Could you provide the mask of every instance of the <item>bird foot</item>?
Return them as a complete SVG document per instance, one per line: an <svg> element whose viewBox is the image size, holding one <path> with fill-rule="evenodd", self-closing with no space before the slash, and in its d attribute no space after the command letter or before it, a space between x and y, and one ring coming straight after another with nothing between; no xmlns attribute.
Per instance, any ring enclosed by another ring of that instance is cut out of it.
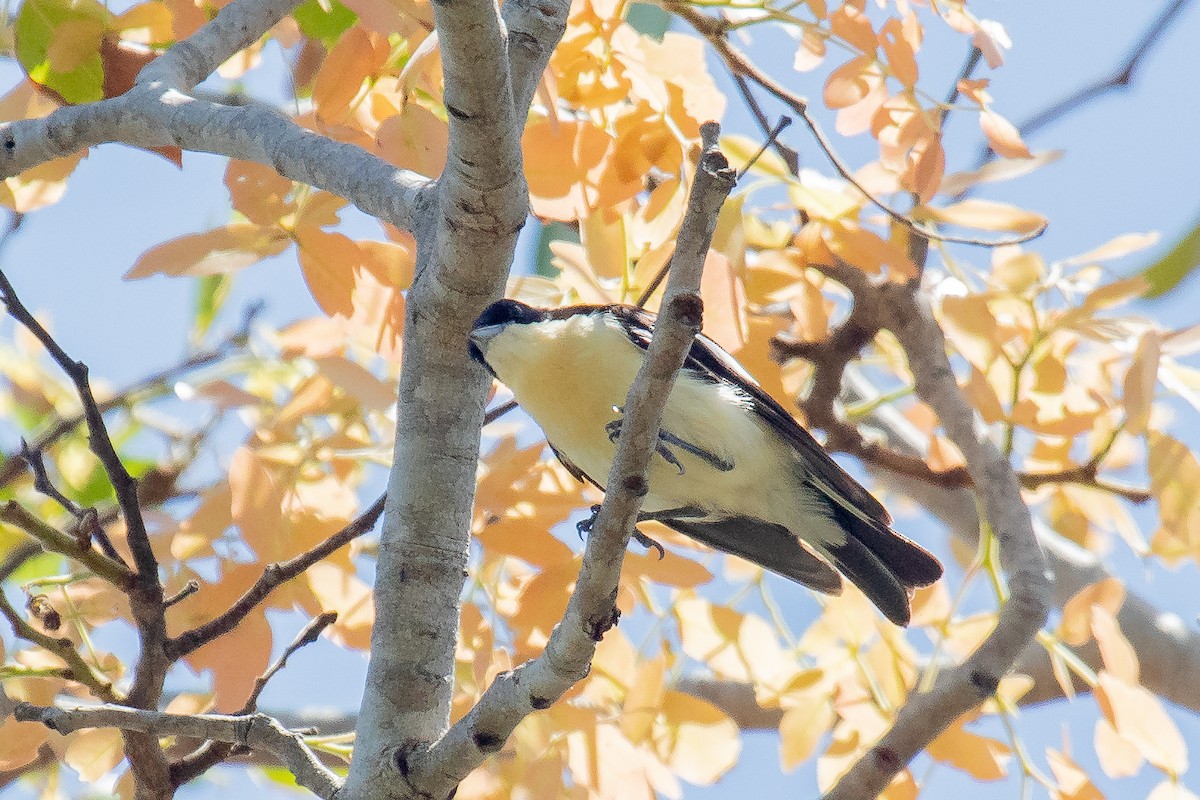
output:
<svg viewBox="0 0 1200 800"><path fill-rule="evenodd" d="M635 528L631 538L647 549L657 550L659 561L665 557L665 549L659 543ZM576 525L578 533L581 539L587 534L591 533L601 506L592 505L588 516Z"/></svg>
<svg viewBox="0 0 1200 800"><path fill-rule="evenodd" d="M677 469L680 475L685 474L685 468L668 445L676 447L692 455L716 469L723 472L731 471L734 467L734 463L726 460L708 451L677 436L664 428L659 429L656 451L666 461ZM616 419L606 424L605 428L610 442L615 442L620 435L623 419ZM614 406L614 411L623 415L623 408Z"/></svg>

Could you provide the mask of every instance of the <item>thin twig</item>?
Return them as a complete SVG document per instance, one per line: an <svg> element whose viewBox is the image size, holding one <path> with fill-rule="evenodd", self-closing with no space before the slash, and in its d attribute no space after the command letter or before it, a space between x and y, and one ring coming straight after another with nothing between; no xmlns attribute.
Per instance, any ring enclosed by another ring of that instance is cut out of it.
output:
<svg viewBox="0 0 1200 800"><path fill-rule="evenodd" d="M106 702L115 702L117 697L110 682L96 673L93 669L81 656L70 639L53 637L38 630L28 623L8 601L4 594L0 591L0 614L6 618L19 638L25 639L41 647L66 663L71 675L72 680L89 688L94 696Z"/></svg>
<svg viewBox="0 0 1200 800"><path fill-rule="evenodd" d="M174 735L192 738L219 740L271 753L281 760L300 784L326 800L332 800L342 780L322 764L300 735L285 728L275 720L262 714L236 716L215 714L182 715L111 705L65 709L18 703L13 715L20 721L39 722L64 735L78 730L94 728L117 728L124 731L134 731L157 737Z"/></svg>
<svg viewBox="0 0 1200 800"><path fill-rule="evenodd" d="M69 535L46 523L14 501L9 501L0 505L0 520L18 528L37 540L47 550L59 553L77 561L95 574L122 590L127 592L133 585L135 577L124 564L112 560L81 542L79 537Z"/></svg>
<svg viewBox="0 0 1200 800"><path fill-rule="evenodd" d="M301 574L310 567L373 528L383 511L386 495L381 495L367 510L341 530L317 546L285 562L269 564L253 585L227 610L212 620L177 636L166 643L165 649L171 659L183 657L212 640L232 630L279 585Z"/></svg>
<svg viewBox="0 0 1200 800"><path fill-rule="evenodd" d="M8 278L0 270L0 302L4 303L10 315L38 339L73 382L83 405L89 430L89 441L92 451L101 462L114 488L125 519L128 543L133 556L139 578L146 587L161 587L158 574L158 563L150 544L149 537L137 498L136 482L125 468L113 445L100 410L91 389L86 365L70 358L49 333L33 316L20 300Z"/></svg>
<svg viewBox="0 0 1200 800"><path fill-rule="evenodd" d="M34 476L34 486L35 490L51 498L75 518L74 528L78 535L81 547L88 548L93 540L98 543L102 552L109 558L127 567L100 524L98 515L94 508L81 508L55 487L48 474L42 451L30 448L25 440L20 440L20 457L29 467Z"/></svg>
<svg viewBox="0 0 1200 800"><path fill-rule="evenodd" d="M336 612L328 611L311 620L279 657L264 673L255 679L253 687L245 704L238 714L245 715L256 710L259 696L271 678L285 667L290 656L303 647L316 641L327 627L335 622L338 616Z"/></svg>
<svg viewBox="0 0 1200 800"><path fill-rule="evenodd" d="M752 89L744 76L736 72L730 73L747 107L758 124L764 136L768 136L772 128L769 118L754 95ZM792 175L798 177L800 160L798 152L777 139L773 139L772 144Z"/></svg>
<svg viewBox="0 0 1200 800"><path fill-rule="evenodd" d="M1172 0L1163 9L1134 45L1129 50L1123 62L1110 74L1082 87L1054 101L1016 126L1023 137L1030 136L1062 117L1111 91L1121 90L1131 86L1139 68L1170 27L1170 23L1189 5L1190 0ZM977 160L976 167L981 166L996 154L989 147L985 147Z"/></svg>
<svg viewBox="0 0 1200 800"><path fill-rule="evenodd" d="M228 758L239 754L239 745L231 743L208 740L195 750L170 765L171 783L177 787L194 779ZM325 612L311 621L266 671L255 680L253 687L244 705L236 714L240 716L250 715L257 710L257 702L261 693L271 678L285 666L290 656L303 647L316 641L322 631L337 619L337 612Z"/></svg>
<svg viewBox="0 0 1200 800"><path fill-rule="evenodd" d="M170 389L177 379L190 371L207 366L220 360L232 349L243 346L249 338L249 328L262 306L256 304L249 307L238 329L213 347L193 354L177 364L140 379L121 390L111 397L97 403L101 412L106 413L111 410L129 406L147 392ZM34 438L31 448L36 451L45 452L62 437L69 433L85 420L84 413L69 417L53 419L44 432ZM23 464L18 458L11 456L0 462L0 488L7 486L23 472Z"/></svg>
<svg viewBox="0 0 1200 800"><path fill-rule="evenodd" d="M1045 231L1045 223L1030 232L999 239L992 239L944 234L920 224L877 198L859 182L848 165L843 161L820 126L809 112L807 100L792 92L760 69L728 41L725 34L725 26L719 21L675 0L667 0L667 5L671 11L686 21L717 50L731 72L742 75L760 86L786 105L803 120L824 153L841 177L854 187L871 203L897 222L930 240L992 248L1023 243L1038 237Z"/></svg>

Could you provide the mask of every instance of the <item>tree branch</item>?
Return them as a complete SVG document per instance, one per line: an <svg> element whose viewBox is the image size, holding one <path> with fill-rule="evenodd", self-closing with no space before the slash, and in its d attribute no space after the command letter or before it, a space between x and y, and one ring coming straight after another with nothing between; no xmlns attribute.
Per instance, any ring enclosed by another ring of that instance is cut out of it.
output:
<svg viewBox="0 0 1200 800"><path fill-rule="evenodd" d="M699 280L719 211L734 183L734 174L715 144L720 129L712 122L703 127L704 148L675 251L663 305L646 358L630 390L614 463L606 484L609 488L587 543L580 574L562 621L555 627L541 656L495 678L474 708L429 749L395 753L407 782L429 796L445 796L489 755L502 747L516 725L532 711L547 708L588 672L596 644L619 617L614 604L624 556L647 487L645 479L667 398L701 322Z"/></svg>
<svg viewBox="0 0 1200 800"><path fill-rule="evenodd" d="M1138 69L1169 28L1171 22L1185 9L1191 0L1174 0L1166 5L1140 38L1128 52L1123 62L1109 75L1098 79L1049 104L1016 126L1023 136L1030 136L1050 124L1080 107L1112 91L1125 89L1132 85ZM994 154L990 147L985 147L977 160L977 168L987 162Z"/></svg>
<svg viewBox="0 0 1200 800"><path fill-rule="evenodd" d="M178 635L167 642L165 649L172 660L184 657L210 641L232 630L279 585L301 574L310 567L373 528L384 509L385 496L381 496L352 522L317 546L285 562L269 564L251 587L227 610L210 621Z"/></svg>
<svg viewBox="0 0 1200 800"><path fill-rule="evenodd" d="M236 107L199 100L182 92L206 76L197 71L222 62L231 54L227 48L255 41L295 5L295 0L237 0L220 11L214 20L146 66L133 89L118 97L84 105L63 107L44 118L0 123L0 177L10 177L39 164L104 142L120 142L145 147L173 146L270 165L283 176L343 196L367 213L410 231L428 202L424 197L432 182L428 178L394 166L354 145L338 143L299 127L272 110L253 105Z"/></svg>
<svg viewBox="0 0 1200 800"><path fill-rule="evenodd" d="M1001 560L1009 579L1009 596L990 635L959 667L943 672L930 692L912 694L887 733L846 773L826 796L827 800L847 800L876 796L906 764L959 716L992 694L1004 674L1010 670L1045 622L1050 604L1052 587L1045 558L1035 536L1030 515L1021 497L1019 483L1007 460L991 443L977 434L974 412L959 389L945 351L945 338L928 310L920 307L911 288L889 285L882 308L886 323L904 348L915 379L918 396L935 411L950 440L960 449L975 484L991 531L997 537Z"/></svg>
<svg viewBox="0 0 1200 800"><path fill-rule="evenodd" d="M676 0L667 0L666 7L689 24L710 43L732 73L753 81L789 108L803 120L821 149L838 173L870 202L894 220L929 240L994 248L1029 241L1044 233L1045 224L1029 232L999 239L992 239L944 234L927 227L889 206L866 189L857 179L848 165L843 161L822 129L809 112L807 100L792 92L760 69L727 40L727 24Z"/></svg>
<svg viewBox="0 0 1200 800"><path fill-rule="evenodd" d="M123 706L109 705L64 709L19 703L13 715L20 721L41 722L51 729L64 735L78 730L94 728L116 728L124 731L148 734L156 738L173 735L199 739L212 739L267 752L275 756L292 772L298 783L326 800L332 800L341 782L338 776L322 764L304 742L302 735L289 731L272 718L262 714L236 716L211 714L185 715L134 709Z"/></svg>

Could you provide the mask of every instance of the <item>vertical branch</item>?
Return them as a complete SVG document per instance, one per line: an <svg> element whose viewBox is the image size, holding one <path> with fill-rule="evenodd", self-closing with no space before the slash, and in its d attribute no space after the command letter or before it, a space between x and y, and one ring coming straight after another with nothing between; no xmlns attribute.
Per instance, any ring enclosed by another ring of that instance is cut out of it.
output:
<svg viewBox="0 0 1200 800"><path fill-rule="evenodd" d="M716 145L719 129L715 122L702 125L704 149L671 265L663 306L644 362L628 394L616 456L605 486L609 487L588 539L580 574L562 621L553 630L542 655L510 672L498 676L473 709L430 748L420 749L402 744L393 753L401 774L419 797L450 796L458 783L492 753L501 748L517 724L533 711L547 708L588 673L597 642L617 621L615 598L626 551L646 489L646 473L655 449L662 413L677 374L700 327L702 311L699 295L700 278L720 208L734 184L734 174Z"/></svg>
<svg viewBox="0 0 1200 800"><path fill-rule="evenodd" d="M520 132L533 88L564 29L569 3L564 0L506 4L505 13L514 24L516 43L508 36L492 0L456 0L434 5L435 23L441 43L450 136L447 165L437 185L436 203L414 229L419 245L415 280L408 295L393 469L389 480L375 586L376 619L354 755L345 791L349 797L374 798L394 795L400 777L392 751L401 740L416 746L438 740L448 728L461 588L465 570L481 427L489 376L469 359L466 339L472 323L485 306L500 295L528 209L528 194L522 170Z"/></svg>

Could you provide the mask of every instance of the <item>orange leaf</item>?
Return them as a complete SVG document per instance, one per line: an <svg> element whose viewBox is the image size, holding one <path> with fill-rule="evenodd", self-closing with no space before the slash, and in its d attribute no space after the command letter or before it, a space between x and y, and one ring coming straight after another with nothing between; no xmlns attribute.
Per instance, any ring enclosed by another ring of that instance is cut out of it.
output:
<svg viewBox="0 0 1200 800"><path fill-rule="evenodd" d="M872 56L876 51L877 38L868 18L862 10L847 2L832 13L829 18L833 34L847 42L868 56Z"/></svg>
<svg viewBox="0 0 1200 800"><path fill-rule="evenodd" d="M877 71L872 60L864 55L854 58L832 71L826 81L823 93L824 102L828 108L836 110L853 106L868 96L875 87L881 83L882 77Z"/></svg>
<svg viewBox="0 0 1200 800"><path fill-rule="evenodd" d="M983 109L980 118L980 126L992 150L1005 158L1032 158L1032 154L1021 138L1020 134L1014 125L1005 118L989 109Z"/></svg>
<svg viewBox="0 0 1200 800"><path fill-rule="evenodd" d="M879 42L883 49L892 72L895 77L906 87L914 86L918 78L918 69L915 57L914 48L904 36L903 25L900 19L892 18L885 23L879 34Z"/></svg>
<svg viewBox="0 0 1200 800"><path fill-rule="evenodd" d="M565 221L583 218L593 209L606 208L633 197L642 187L642 179L622 179L617 169L613 168L616 141L612 136L588 122L580 121L550 123L542 120L527 126L522 142L533 210L538 216Z"/></svg>
<svg viewBox="0 0 1200 800"><path fill-rule="evenodd" d="M931 742L927 750L928 755L935 760L952 765L981 781L996 781L1007 775L1006 765L1011 756L1011 749L1002 742L966 731L961 720Z"/></svg>
<svg viewBox="0 0 1200 800"><path fill-rule="evenodd" d="M202 233L182 236L151 248L142 255L123 278L132 280L158 274L177 276L199 276L235 272L266 258L283 252L291 242L279 229L247 224L232 224Z"/></svg>
<svg viewBox="0 0 1200 800"><path fill-rule="evenodd" d="M306 227L295 231L300 266L306 282L314 299L324 312L331 316L338 314L349 317L354 311L352 297L355 286L356 271L362 257L357 244L343 234L326 232L314 227Z"/></svg>
<svg viewBox="0 0 1200 800"><path fill-rule="evenodd" d="M340 122L346 117L350 104L359 93L365 80L377 72L383 63L369 33L361 27L355 26L344 33L327 56L314 82L312 96L313 102L321 119L328 122Z"/></svg>
<svg viewBox="0 0 1200 800"><path fill-rule="evenodd" d="M277 224L282 217L295 211L295 204L289 197L293 189L292 181L283 177L270 167L259 163L231 159L226 170L225 183L230 193L233 208L254 223L265 226Z"/></svg>
<svg viewBox="0 0 1200 800"><path fill-rule="evenodd" d="M442 173L446 161L448 142L448 125L427 109L414 102L408 102L403 105L400 113L384 119L376 132L376 142L381 156L392 164L428 176L436 176Z"/></svg>

